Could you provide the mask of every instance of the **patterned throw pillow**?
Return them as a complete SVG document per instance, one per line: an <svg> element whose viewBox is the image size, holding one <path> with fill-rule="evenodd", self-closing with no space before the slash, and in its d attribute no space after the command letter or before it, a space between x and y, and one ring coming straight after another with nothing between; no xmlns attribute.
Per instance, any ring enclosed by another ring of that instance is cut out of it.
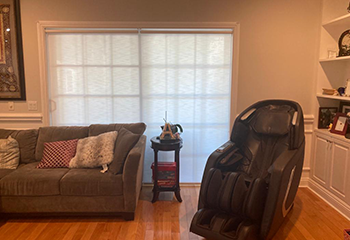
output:
<svg viewBox="0 0 350 240"><path fill-rule="evenodd" d="M70 160L75 156L78 140L79 139L73 139L75 140L62 141L52 142L48 142L44 143L44 147L42 160L41 161L37 166L36 168L68 168Z"/></svg>

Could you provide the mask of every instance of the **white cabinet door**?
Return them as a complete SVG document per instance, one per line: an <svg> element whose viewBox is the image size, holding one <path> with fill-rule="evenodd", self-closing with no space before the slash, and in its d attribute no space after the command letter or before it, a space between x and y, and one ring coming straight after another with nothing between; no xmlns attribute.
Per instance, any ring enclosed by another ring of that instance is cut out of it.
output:
<svg viewBox="0 0 350 240"><path fill-rule="evenodd" d="M329 188L331 192L341 199L346 202L346 196L349 194L347 189L349 188L348 178L349 164L349 145L340 141L335 140L332 144L331 151L330 165Z"/></svg>
<svg viewBox="0 0 350 240"><path fill-rule="evenodd" d="M320 135L316 134L315 135L315 143L313 164L313 168L312 175L313 179L326 188L328 187L328 176L327 172L329 164L329 150L331 146L331 145L330 141L329 141Z"/></svg>

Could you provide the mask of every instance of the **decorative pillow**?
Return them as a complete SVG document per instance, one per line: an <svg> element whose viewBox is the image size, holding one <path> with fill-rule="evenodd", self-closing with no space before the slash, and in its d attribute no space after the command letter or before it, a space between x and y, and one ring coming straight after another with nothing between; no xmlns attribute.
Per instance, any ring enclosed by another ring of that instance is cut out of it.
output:
<svg viewBox="0 0 350 240"><path fill-rule="evenodd" d="M70 161L69 168L93 168L101 166L105 164L109 164L113 159L115 142L117 138L118 132L114 130L113 132L109 132L96 136L79 139L77 147L77 151L75 157Z"/></svg>
<svg viewBox="0 0 350 240"><path fill-rule="evenodd" d="M69 163L74 156L75 155L78 141L78 139L74 139L74 140L63 141L49 142L45 142L44 145L43 156L40 163L38 164L36 168L67 168L69 167Z"/></svg>
<svg viewBox="0 0 350 240"><path fill-rule="evenodd" d="M113 161L109 166L109 171L114 174L118 174L123 172L123 169L124 163L129 152L135 145L139 139L141 135L139 134L135 134L123 127L118 133L118 137L115 146L115 152Z"/></svg>
<svg viewBox="0 0 350 240"><path fill-rule="evenodd" d="M19 163L19 158L20 154L19 149L19 145L17 141L10 136L6 139L0 139L0 169L15 169L18 167Z"/></svg>

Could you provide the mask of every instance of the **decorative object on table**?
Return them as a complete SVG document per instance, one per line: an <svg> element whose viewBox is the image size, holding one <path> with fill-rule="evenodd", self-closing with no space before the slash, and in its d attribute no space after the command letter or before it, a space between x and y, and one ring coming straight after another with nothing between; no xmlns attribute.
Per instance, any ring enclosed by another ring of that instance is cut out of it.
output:
<svg viewBox="0 0 350 240"><path fill-rule="evenodd" d="M333 59L337 57L337 50L333 49L329 49L327 50L328 52L328 59Z"/></svg>
<svg viewBox="0 0 350 240"><path fill-rule="evenodd" d="M318 129L328 129L329 125L334 122L334 116L335 118L337 111L338 113L338 108L336 107L320 107L319 110L318 127Z"/></svg>
<svg viewBox="0 0 350 240"><path fill-rule="evenodd" d="M338 57L347 56L349 56L350 54L350 29L345 31L341 34L341 35L338 42L339 52Z"/></svg>
<svg viewBox="0 0 350 240"><path fill-rule="evenodd" d="M350 112L350 102L347 102L341 101L339 107L339 112L343 113L347 113L346 114Z"/></svg>
<svg viewBox="0 0 350 240"><path fill-rule="evenodd" d="M159 138L162 142L171 141L175 141L179 139L180 139L180 133L184 132L183 131L183 129L181 125L179 124L171 124L168 122L167 121L167 112L165 112L165 116L164 120L165 122L164 126L161 126L162 132Z"/></svg>
<svg viewBox="0 0 350 240"><path fill-rule="evenodd" d="M335 89L322 88L323 91L322 94L327 95L338 95L338 91Z"/></svg>
<svg viewBox="0 0 350 240"><path fill-rule="evenodd" d="M347 130L348 123L347 122L348 117L347 116L345 113L337 113L334 119L332 127L330 131L332 133L343 135L345 135L345 134Z"/></svg>
<svg viewBox="0 0 350 240"><path fill-rule="evenodd" d="M22 38L21 30L20 7L19 0L3 0L0 6L0 40L0 100L25 100L26 98L25 90L24 71L23 57Z"/></svg>

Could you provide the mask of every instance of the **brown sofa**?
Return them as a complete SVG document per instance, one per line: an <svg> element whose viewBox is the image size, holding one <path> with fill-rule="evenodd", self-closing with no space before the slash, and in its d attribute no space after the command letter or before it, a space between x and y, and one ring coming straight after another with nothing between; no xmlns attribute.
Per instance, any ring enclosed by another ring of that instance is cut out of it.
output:
<svg viewBox="0 0 350 240"><path fill-rule="evenodd" d="M20 150L20 165L16 170L7 169L0 169L0 215L18 215L22 216L41 215L117 215L122 216L126 220L133 220L136 207L141 187L146 136L142 135L146 128L144 123L128 124L91 125L87 127L46 127L28 130L10 130L0 129L0 138L6 138L10 135L18 141ZM49 142L74 139L97 135L104 132L113 131L118 131L122 126L132 132L141 136L136 144L127 155L122 173L116 175L109 172L102 174L99 169L70 169L66 168L46 169L37 169L36 167L42 156L44 142Z"/></svg>

